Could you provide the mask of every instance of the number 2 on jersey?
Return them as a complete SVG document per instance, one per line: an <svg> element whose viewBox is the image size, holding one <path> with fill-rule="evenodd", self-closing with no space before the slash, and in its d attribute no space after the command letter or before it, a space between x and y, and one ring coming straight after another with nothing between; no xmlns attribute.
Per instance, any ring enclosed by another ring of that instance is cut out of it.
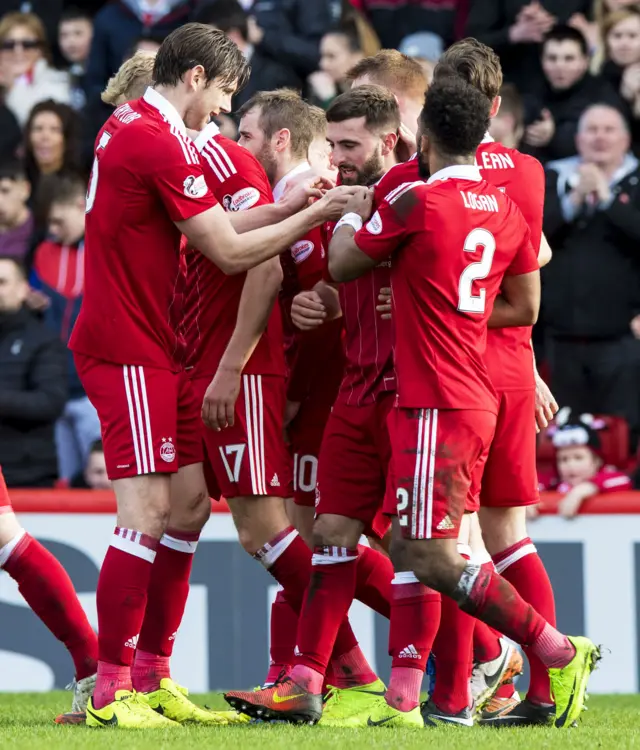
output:
<svg viewBox="0 0 640 750"><path fill-rule="evenodd" d="M89 213L93 207L95 200L98 182L99 162L98 156L96 155L93 162L88 189L87 192L85 213ZM97 147L97 151L105 148L111 139L111 134L104 130Z"/></svg>
<svg viewBox="0 0 640 750"><path fill-rule="evenodd" d="M482 247L482 256L480 261L472 263L465 268L460 277L458 291L459 295L458 310L463 312L481 314L485 313L486 293L486 288L480 288L479 294L473 295L472 290L473 282L486 278L490 272L496 247L495 239L489 230L481 228L476 228L469 233L464 244L464 252L474 253Z"/></svg>

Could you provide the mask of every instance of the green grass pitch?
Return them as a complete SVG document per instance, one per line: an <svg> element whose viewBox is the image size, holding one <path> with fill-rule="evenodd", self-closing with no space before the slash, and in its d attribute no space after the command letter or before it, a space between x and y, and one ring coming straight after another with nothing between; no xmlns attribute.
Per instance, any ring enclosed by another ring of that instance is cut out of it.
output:
<svg viewBox="0 0 640 750"><path fill-rule="evenodd" d="M574 748L623 750L627 748L640 748L640 695L624 696L593 696L579 728L571 730L557 730L551 727L534 729L442 728L431 730L403 730L384 728L353 730L323 729L319 727L297 727L281 725L238 726L223 728L183 728L179 730L147 731L92 730L83 726L63 727L53 724L54 715L69 708L70 698L68 693L55 692L44 694L0 694L0 749L89 750L157 750L173 748L229 750L289 748L293 750L376 750L427 750L431 747L441 750L570 750ZM197 702L221 709L226 705L219 694L197 696Z"/></svg>

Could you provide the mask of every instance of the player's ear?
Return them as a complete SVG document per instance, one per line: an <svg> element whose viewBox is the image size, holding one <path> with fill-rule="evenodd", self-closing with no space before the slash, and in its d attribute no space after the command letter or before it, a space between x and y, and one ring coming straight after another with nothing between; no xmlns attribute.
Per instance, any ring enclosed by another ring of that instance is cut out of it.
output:
<svg viewBox="0 0 640 750"><path fill-rule="evenodd" d="M386 156L392 152L393 152L395 148L398 141L398 132L391 132L383 135L383 148L382 155Z"/></svg>
<svg viewBox="0 0 640 750"><path fill-rule="evenodd" d="M496 96L492 103L490 111L490 118L491 118L495 117L498 113L501 103L501 98L500 96Z"/></svg>
<svg viewBox="0 0 640 750"><path fill-rule="evenodd" d="M291 141L291 131L287 128L281 128L275 135L275 147L277 151L281 152L285 150Z"/></svg>
<svg viewBox="0 0 640 750"><path fill-rule="evenodd" d="M196 91L200 86L206 85L207 81L204 68L202 65L198 64L185 73L184 80L190 90Z"/></svg>

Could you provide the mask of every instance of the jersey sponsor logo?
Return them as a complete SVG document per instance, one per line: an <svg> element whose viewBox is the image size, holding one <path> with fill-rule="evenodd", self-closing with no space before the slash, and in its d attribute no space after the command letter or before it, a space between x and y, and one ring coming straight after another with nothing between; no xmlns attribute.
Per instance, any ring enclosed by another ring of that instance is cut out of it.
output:
<svg viewBox="0 0 640 750"><path fill-rule="evenodd" d="M204 176L202 175L197 176L189 175L183 182L184 193L187 197L200 198L206 195L208 191L208 188Z"/></svg>
<svg viewBox="0 0 640 750"><path fill-rule="evenodd" d="M161 459L167 463L171 463L175 460L176 456L176 450L171 438L167 439L163 439L160 449L160 455Z"/></svg>
<svg viewBox="0 0 640 750"><path fill-rule="evenodd" d="M292 245L290 249L292 257L296 264L302 263L305 260L310 256L314 249L314 243L307 240L300 240Z"/></svg>
<svg viewBox="0 0 640 750"><path fill-rule="evenodd" d="M235 212L249 209L256 204L260 197L259 190L253 187L249 187L241 189L232 195L227 194L223 197L223 206L225 210Z"/></svg>
<svg viewBox="0 0 640 750"><path fill-rule="evenodd" d="M377 210L372 216L366 226L367 231L372 234L379 235L382 231L382 221L380 215Z"/></svg>

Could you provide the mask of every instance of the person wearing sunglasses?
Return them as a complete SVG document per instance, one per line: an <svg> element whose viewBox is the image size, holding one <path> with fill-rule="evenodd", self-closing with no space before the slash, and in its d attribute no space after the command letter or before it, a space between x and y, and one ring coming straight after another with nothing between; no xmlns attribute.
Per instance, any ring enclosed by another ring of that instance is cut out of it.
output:
<svg viewBox="0 0 640 750"><path fill-rule="evenodd" d="M5 91L5 104L13 113L22 127L25 123L33 106L44 99L52 99L64 103L69 103L71 98L71 87L68 73L54 69L50 64L49 48L43 23L36 14L15 12L7 14L0 19L0 83Z"/></svg>

